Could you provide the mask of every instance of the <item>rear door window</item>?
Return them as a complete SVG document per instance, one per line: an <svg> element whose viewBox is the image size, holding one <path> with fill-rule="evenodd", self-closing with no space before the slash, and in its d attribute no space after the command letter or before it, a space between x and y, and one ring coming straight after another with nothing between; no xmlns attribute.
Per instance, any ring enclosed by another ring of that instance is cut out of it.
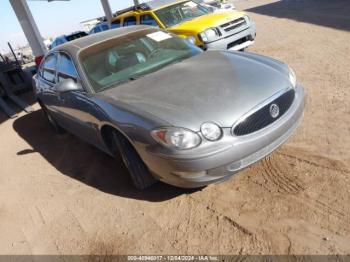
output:
<svg viewBox="0 0 350 262"><path fill-rule="evenodd" d="M140 24L154 26L159 27L158 23L157 22L152 15L147 14L140 16Z"/></svg>
<svg viewBox="0 0 350 262"><path fill-rule="evenodd" d="M76 39L81 38L88 35L87 34L86 32L79 32L74 34L73 34L66 37L67 39L66 38L65 42L70 41L72 41Z"/></svg>
<svg viewBox="0 0 350 262"><path fill-rule="evenodd" d="M70 57L66 54L64 53L60 53L58 65L57 69L58 73L58 80L59 82L67 79L73 79L76 83L78 79L78 76L74 63Z"/></svg>
<svg viewBox="0 0 350 262"><path fill-rule="evenodd" d="M46 80L53 83L55 82L56 69L57 63L57 58L56 54L51 54L53 55L49 55L45 60L43 66L42 77Z"/></svg>
<svg viewBox="0 0 350 262"><path fill-rule="evenodd" d="M111 28L113 29L121 27L120 26L120 20L119 19L111 23Z"/></svg>
<svg viewBox="0 0 350 262"><path fill-rule="evenodd" d="M137 20L135 16L129 16L131 17L126 17L124 20L123 26L130 26L135 25L137 24Z"/></svg>

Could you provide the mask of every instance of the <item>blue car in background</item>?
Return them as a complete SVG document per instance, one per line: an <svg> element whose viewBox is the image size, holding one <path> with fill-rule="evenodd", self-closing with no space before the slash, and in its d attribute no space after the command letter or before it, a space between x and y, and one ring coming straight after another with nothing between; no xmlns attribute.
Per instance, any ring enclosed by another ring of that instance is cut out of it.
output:
<svg viewBox="0 0 350 262"><path fill-rule="evenodd" d="M120 23L113 22L111 23L111 27L109 27L109 25L107 21L99 23L97 25L90 30L89 34L92 34L101 32L106 31L110 29L120 28L118 27L120 27Z"/></svg>
<svg viewBox="0 0 350 262"><path fill-rule="evenodd" d="M71 41L84 37L88 35L86 32L82 31L77 31L79 32L75 32L69 35L63 35L56 38L53 41L49 47L50 50L58 46Z"/></svg>

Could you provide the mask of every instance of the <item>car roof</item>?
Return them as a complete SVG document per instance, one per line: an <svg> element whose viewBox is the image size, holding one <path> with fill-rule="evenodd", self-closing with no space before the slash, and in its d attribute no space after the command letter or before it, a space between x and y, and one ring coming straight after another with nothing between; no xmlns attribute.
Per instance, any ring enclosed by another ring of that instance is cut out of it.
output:
<svg viewBox="0 0 350 262"><path fill-rule="evenodd" d="M103 42L107 40L115 38L131 33L147 29L153 28L153 27L145 25L136 25L138 26L133 26L123 27L115 29L105 31L97 34L93 34L65 43L54 48L52 51L64 50L69 52L72 55L74 55L80 50L95 44L96 43Z"/></svg>
<svg viewBox="0 0 350 262"><path fill-rule="evenodd" d="M93 27L95 27L100 26L106 24L108 24L108 21L103 21L98 23Z"/></svg>
<svg viewBox="0 0 350 262"><path fill-rule="evenodd" d="M78 35L76 34L86 33L83 31L77 31L70 34L68 34L57 36L54 40L54 41L58 39L65 39L71 36Z"/></svg>
<svg viewBox="0 0 350 262"><path fill-rule="evenodd" d="M64 35L59 35L61 36L57 36L56 39L55 37L53 41L55 41L59 39L66 39L66 36Z"/></svg>
<svg viewBox="0 0 350 262"><path fill-rule="evenodd" d="M88 32L90 32L94 29L98 27L101 27L102 25L106 25L110 24L106 21L103 21L96 24L96 25L92 27L92 29Z"/></svg>
<svg viewBox="0 0 350 262"><path fill-rule="evenodd" d="M187 1L189 0L154 0L143 3L142 3L135 7L136 6L132 6L122 10L120 10L116 12L116 16L112 19L115 20L128 15L134 14L134 12L146 11L151 10L156 10L163 7L168 6L181 2Z"/></svg>

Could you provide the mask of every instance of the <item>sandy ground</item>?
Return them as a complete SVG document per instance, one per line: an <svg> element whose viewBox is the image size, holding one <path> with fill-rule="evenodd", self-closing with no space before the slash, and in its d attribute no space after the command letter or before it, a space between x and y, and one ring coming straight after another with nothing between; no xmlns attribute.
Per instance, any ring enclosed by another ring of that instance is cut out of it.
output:
<svg viewBox="0 0 350 262"><path fill-rule="evenodd" d="M255 44L250 51L270 56L284 61L293 67L308 93L307 106L303 123L294 136L274 154L239 174L227 182L202 189L190 191L159 184L144 192L134 190L124 167L111 158L70 135L58 136L52 133L40 110L30 114L22 114L16 120L7 120L0 112L0 254L240 254L350 254L350 106L349 88L350 78L350 22L348 16L350 9L349 1L274 1L248 0L235 3L239 9L247 9L257 24L258 36Z"/></svg>

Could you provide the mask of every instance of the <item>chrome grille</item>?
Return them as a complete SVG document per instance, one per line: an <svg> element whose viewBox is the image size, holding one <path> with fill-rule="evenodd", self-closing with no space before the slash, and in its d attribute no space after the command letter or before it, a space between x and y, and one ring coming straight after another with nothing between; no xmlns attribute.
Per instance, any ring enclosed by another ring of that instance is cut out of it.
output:
<svg viewBox="0 0 350 262"><path fill-rule="evenodd" d="M234 20L227 23L221 25L220 28L222 28L225 32L229 32L238 28L241 27L241 26L246 24L246 20L244 18L241 18Z"/></svg>
<svg viewBox="0 0 350 262"><path fill-rule="evenodd" d="M295 97L295 93L294 89L291 89L266 105L260 109L256 112L249 116L243 121L234 126L233 133L234 135L239 136L247 135L262 129L273 123L286 113L291 106L293 102ZM279 113L278 117L272 117L270 112L270 108L272 104L278 105L279 109Z"/></svg>

